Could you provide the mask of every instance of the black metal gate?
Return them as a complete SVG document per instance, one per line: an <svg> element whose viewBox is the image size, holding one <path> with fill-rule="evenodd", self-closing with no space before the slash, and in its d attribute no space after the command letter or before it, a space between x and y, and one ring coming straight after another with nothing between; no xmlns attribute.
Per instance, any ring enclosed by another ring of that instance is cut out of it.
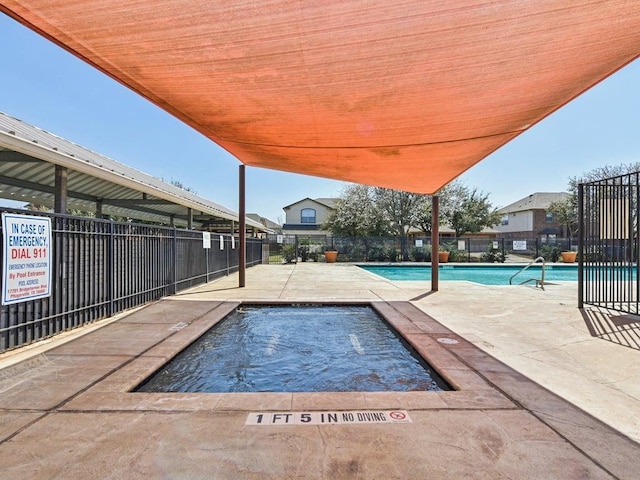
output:
<svg viewBox="0 0 640 480"><path fill-rule="evenodd" d="M587 304L633 314L639 314L640 291L638 287L638 233L639 229L638 218L640 188L639 179L639 172L578 185L578 213L580 225L579 264L579 307Z"/></svg>
<svg viewBox="0 0 640 480"><path fill-rule="evenodd" d="M268 246L268 263L272 264L293 263L300 261L306 262L309 261L316 262L322 260L322 255L330 240L324 235L268 234L264 241Z"/></svg>

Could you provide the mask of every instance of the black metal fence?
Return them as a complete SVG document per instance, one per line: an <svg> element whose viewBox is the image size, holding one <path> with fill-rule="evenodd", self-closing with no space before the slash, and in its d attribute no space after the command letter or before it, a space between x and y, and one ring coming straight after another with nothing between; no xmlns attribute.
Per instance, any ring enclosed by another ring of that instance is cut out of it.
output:
<svg viewBox="0 0 640 480"><path fill-rule="evenodd" d="M588 304L638 315L640 294L638 286L638 246L640 191L639 177L640 172L629 174L578 185L578 203L580 227L579 286L579 307Z"/></svg>
<svg viewBox="0 0 640 480"><path fill-rule="evenodd" d="M6 209L0 209L4 212L51 217L52 226L52 296L2 306L0 312L0 352L27 344L149 302L236 271L238 267L238 242L229 235L211 234L211 248L204 248L202 232L151 225L115 222L107 220ZM262 239L247 238L247 267L262 263ZM0 291L4 291L4 274L0 280ZM6 271L0 257L0 271ZM0 245L5 248L0 235Z"/></svg>
<svg viewBox="0 0 640 480"><path fill-rule="evenodd" d="M394 237L341 237L294 235L269 235L265 241L269 246L269 263L287 263L299 261L324 261L323 253L326 248L338 250L338 262L368 262L431 261L431 237L413 237L404 240ZM532 259L543 255L547 261L558 261L561 252L577 248L578 239L562 238L554 238L544 242L538 238L526 238L515 240L502 239L441 237L439 241L440 249L450 252L449 262L504 262L509 255Z"/></svg>

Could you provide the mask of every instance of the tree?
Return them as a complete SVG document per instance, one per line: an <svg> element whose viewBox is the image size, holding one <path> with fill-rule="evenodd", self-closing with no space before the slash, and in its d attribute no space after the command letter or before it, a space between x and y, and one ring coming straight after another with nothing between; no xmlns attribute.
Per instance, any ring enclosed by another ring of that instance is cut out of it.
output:
<svg viewBox="0 0 640 480"><path fill-rule="evenodd" d="M181 181L172 179L169 183L170 184L174 186L197 195L197 191L194 188L184 185Z"/></svg>
<svg viewBox="0 0 640 480"><path fill-rule="evenodd" d="M568 183L568 188L570 195L567 199L551 203L549 207L549 212L553 214L557 221L567 229L567 232L570 237L577 235L578 231L578 184L585 183L619 176L640 171L640 162L634 162L632 163L613 165L606 165L602 167L598 167L579 176L569 178Z"/></svg>
<svg viewBox="0 0 640 480"><path fill-rule="evenodd" d="M416 224L416 213L420 211L426 196L425 195L395 190L377 187L374 191L374 198L378 208L394 235L400 239L401 247L401 253L404 260L408 260L408 237L409 229Z"/></svg>
<svg viewBox="0 0 640 480"><path fill-rule="evenodd" d="M488 198L488 194L477 190L476 188L470 189L460 184L447 200L448 202L443 212L442 218L444 222L454 229L456 238L466 233L478 233L484 228L496 225L500 220L500 216L492 205Z"/></svg>
<svg viewBox="0 0 640 480"><path fill-rule="evenodd" d="M631 163L614 165L606 165L602 167L598 167L585 173L578 177L569 177L569 193L576 196L576 209L577 207L577 198L578 184L619 176L640 171L640 162L635 162Z"/></svg>
<svg viewBox="0 0 640 480"><path fill-rule="evenodd" d="M578 231L577 199L577 195L571 195L564 199L553 202L549 205L548 210L553 216L556 221L566 229L566 235L570 237L574 237Z"/></svg>
<svg viewBox="0 0 640 480"><path fill-rule="evenodd" d="M335 209L324 223L322 228L328 230L337 236L356 237L381 236L387 234L389 230L374 200L372 187L354 184L346 186L335 205Z"/></svg>

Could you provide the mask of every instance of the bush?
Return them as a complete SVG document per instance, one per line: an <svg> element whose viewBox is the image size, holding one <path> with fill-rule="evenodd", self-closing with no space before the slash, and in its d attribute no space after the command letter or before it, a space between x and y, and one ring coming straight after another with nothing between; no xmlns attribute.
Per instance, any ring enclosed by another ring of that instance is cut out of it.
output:
<svg viewBox="0 0 640 480"><path fill-rule="evenodd" d="M367 261L386 261L388 258L386 250L383 246L373 245L375 246L370 247L368 251L367 257Z"/></svg>
<svg viewBox="0 0 640 480"><path fill-rule="evenodd" d="M412 247L409 252L409 256L410 260L418 262L422 262L427 261L427 258L430 257L429 252L423 247Z"/></svg>
<svg viewBox="0 0 640 480"><path fill-rule="evenodd" d="M287 263L292 263L297 260L296 255L296 248L294 244L289 244L291 245L287 245L283 246L282 250L282 254L283 260Z"/></svg>
<svg viewBox="0 0 640 480"><path fill-rule="evenodd" d="M504 263L506 259L507 255L503 251L499 249L494 249L492 245L490 244L487 251L481 255L481 261L491 263Z"/></svg>
<svg viewBox="0 0 640 480"><path fill-rule="evenodd" d="M400 255L400 250L394 247L388 247L386 250L386 255L387 259L391 262L397 262Z"/></svg>
<svg viewBox="0 0 640 480"><path fill-rule="evenodd" d="M561 255L561 249L556 246L547 245L543 245L540 250L540 255L548 262L557 262Z"/></svg>

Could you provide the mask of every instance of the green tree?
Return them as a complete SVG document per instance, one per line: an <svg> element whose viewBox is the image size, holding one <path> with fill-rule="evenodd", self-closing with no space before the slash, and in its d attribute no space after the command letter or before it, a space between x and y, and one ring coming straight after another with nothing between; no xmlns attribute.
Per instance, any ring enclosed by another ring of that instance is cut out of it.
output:
<svg viewBox="0 0 640 480"><path fill-rule="evenodd" d="M554 202L549 205L548 210L554 217L555 221L564 227L566 236L573 237L577 234L578 230L577 199L577 195L570 195L568 198Z"/></svg>
<svg viewBox="0 0 640 480"><path fill-rule="evenodd" d="M568 182L568 188L570 195L567 199L552 203L549 208L549 212L553 214L557 221L567 229L567 234L572 237L578 234L578 184L585 183L619 176L640 171L640 162L632 162L623 164L602 166L584 173L579 176L569 177Z"/></svg>
<svg viewBox="0 0 640 480"><path fill-rule="evenodd" d="M466 233L479 233L483 228L493 226L499 223L500 216L489 200L488 194L477 190L476 188L470 189L464 186L460 186L447 200L448 203L443 212L442 218L444 223L448 224L455 232L455 236L459 237Z"/></svg>
<svg viewBox="0 0 640 480"><path fill-rule="evenodd" d="M335 205L335 209L329 216L322 227L336 236L357 237L380 236L388 234L389 229L378 209L373 194L373 188L365 185L357 185L353 184L345 187Z"/></svg>

